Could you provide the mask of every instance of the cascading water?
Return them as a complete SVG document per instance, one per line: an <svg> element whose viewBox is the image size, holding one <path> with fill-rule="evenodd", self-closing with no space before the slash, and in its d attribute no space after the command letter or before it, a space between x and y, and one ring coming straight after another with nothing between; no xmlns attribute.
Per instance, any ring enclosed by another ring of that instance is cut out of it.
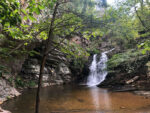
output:
<svg viewBox="0 0 150 113"><path fill-rule="evenodd" d="M93 57L93 60L91 65L89 69L90 69L90 73L87 79L87 85L90 86L95 86L99 84L104 81L106 77L108 72L107 73L106 67L107 69L107 64L106 63L108 59L107 55L105 54L109 52L110 51L107 51L102 53L99 61L97 63L97 57L96 53Z"/></svg>

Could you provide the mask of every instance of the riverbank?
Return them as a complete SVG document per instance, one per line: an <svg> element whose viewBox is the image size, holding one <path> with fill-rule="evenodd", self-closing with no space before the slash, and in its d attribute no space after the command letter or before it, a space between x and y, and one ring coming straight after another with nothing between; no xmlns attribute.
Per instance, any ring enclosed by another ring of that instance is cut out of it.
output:
<svg viewBox="0 0 150 113"><path fill-rule="evenodd" d="M12 84L11 85L9 81L4 78L1 77L0 80L0 104L1 104L5 101L9 99L13 98L20 95L21 93L17 90L19 89L16 89Z"/></svg>

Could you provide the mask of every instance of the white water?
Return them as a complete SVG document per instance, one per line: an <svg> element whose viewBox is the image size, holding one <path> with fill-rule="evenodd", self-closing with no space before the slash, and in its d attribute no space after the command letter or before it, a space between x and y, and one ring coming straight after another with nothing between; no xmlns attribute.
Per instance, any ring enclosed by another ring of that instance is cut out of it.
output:
<svg viewBox="0 0 150 113"><path fill-rule="evenodd" d="M90 73L87 80L87 85L90 86L95 86L99 84L104 81L108 73L106 69L107 68L107 64L106 63L108 59L107 55L105 54L109 52L110 51L107 51L102 53L99 61L97 61L97 57L96 53L93 57L93 60L91 66L89 67L90 71Z"/></svg>

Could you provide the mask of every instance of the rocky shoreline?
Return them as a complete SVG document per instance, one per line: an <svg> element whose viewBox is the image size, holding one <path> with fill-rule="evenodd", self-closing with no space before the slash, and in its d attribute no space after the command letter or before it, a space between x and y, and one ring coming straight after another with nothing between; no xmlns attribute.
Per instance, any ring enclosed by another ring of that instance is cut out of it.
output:
<svg viewBox="0 0 150 113"><path fill-rule="evenodd" d="M14 87L5 79L4 78L0 78L0 93L1 91L0 96L0 104L1 104L5 101L9 99L20 95L21 93Z"/></svg>
<svg viewBox="0 0 150 113"><path fill-rule="evenodd" d="M144 96L145 100L146 99L150 98L150 88L148 87L144 88L146 87L140 86L141 87L136 87L132 85L122 85L118 86L120 85L116 86L112 86L110 87L109 85L109 87L102 85L104 86L98 86L102 88L106 88L110 91L115 92L130 92L136 95ZM0 102L0 106L3 104L4 101L8 101L7 100L15 97L21 95L20 91L19 93L18 91L17 94L14 92L10 95L13 95L9 98L3 99L3 102L1 100ZM0 107L0 111L0 113L12 113L10 111L4 110ZM14 89L13 86L12 88Z"/></svg>

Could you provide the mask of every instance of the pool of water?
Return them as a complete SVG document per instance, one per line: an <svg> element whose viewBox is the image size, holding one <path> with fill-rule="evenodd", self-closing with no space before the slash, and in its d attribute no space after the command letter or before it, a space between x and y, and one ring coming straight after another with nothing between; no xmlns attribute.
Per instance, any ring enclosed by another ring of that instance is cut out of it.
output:
<svg viewBox="0 0 150 113"><path fill-rule="evenodd" d="M150 99L147 99L142 96L134 95L133 93L127 92L111 92L106 89L102 89L97 87L76 86L67 85L65 86L53 86L45 88L42 88L41 95L40 109L40 113L150 113ZM12 112L13 113L34 113L36 88L31 90L26 91L20 96L8 101L3 104L3 108L8 110Z"/></svg>

